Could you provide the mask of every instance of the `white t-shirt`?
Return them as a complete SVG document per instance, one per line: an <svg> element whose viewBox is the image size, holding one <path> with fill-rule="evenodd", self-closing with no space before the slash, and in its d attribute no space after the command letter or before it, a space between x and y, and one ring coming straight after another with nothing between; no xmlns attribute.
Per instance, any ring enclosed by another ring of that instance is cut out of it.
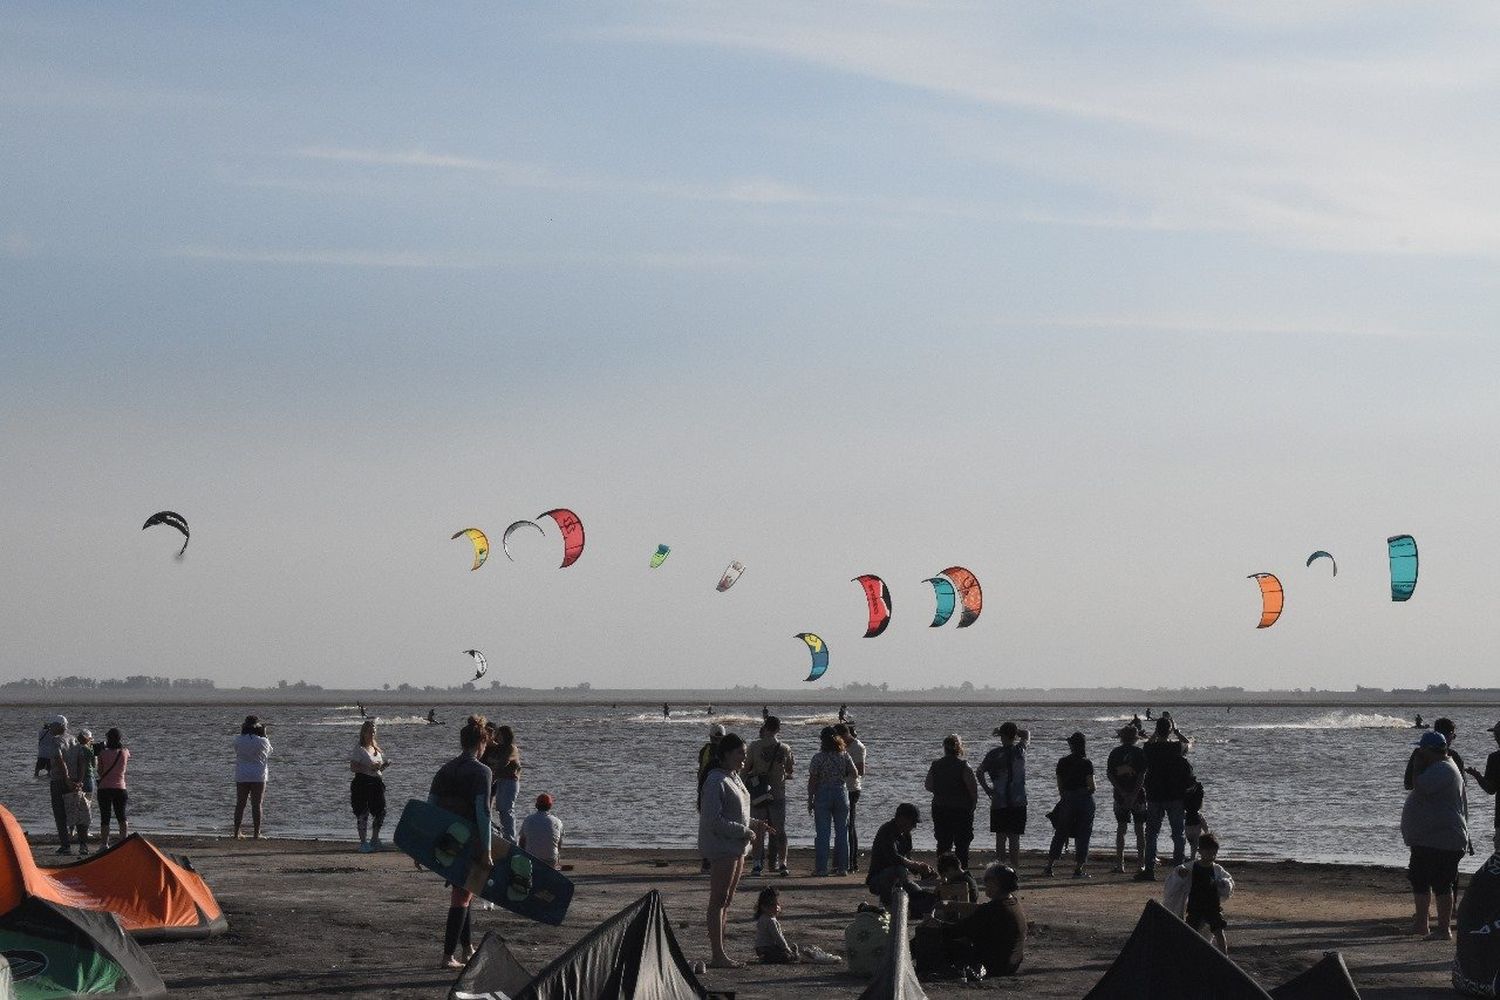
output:
<svg viewBox="0 0 1500 1000"><path fill-rule="evenodd" d="M856 766L845 781L849 791L860 791L862 787L861 773L865 767L866 755L866 747L859 739L853 738L846 747L846 751Z"/></svg>
<svg viewBox="0 0 1500 1000"><path fill-rule="evenodd" d="M563 823L549 811L535 810L522 823L519 831L520 845L523 849L537 858L551 865L556 865L559 859L563 833Z"/></svg>
<svg viewBox="0 0 1500 1000"><path fill-rule="evenodd" d="M267 738L249 733L245 733L236 737L234 745L236 755L235 782L262 783L268 781L268 759L272 749L271 743Z"/></svg>
<svg viewBox="0 0 1500 1000"><path fill-rule="evenodd" d="M352 752L350 758L353 769L356 773L379 777L381 773L381 767L384 762L383 753L367 748L362 745L356 745Z"/></svg>

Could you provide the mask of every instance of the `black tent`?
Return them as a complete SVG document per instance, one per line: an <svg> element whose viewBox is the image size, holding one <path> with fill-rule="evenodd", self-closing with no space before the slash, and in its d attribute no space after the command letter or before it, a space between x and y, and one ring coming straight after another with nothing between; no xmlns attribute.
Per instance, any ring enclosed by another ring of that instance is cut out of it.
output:
<svg viewBox="0 0 1500 1000"><path fill-rule="evenodd" d="M487 932L473 955L467 963L450 990L449 1000L473 1000L477 998L496 1000L518 994L531 982L532 976L516 958L498 934Z"/></svg>
<svg viewBox="0 0 1500 1000"><path fill-rule="evenodd" d="M889 941L881 968L874 979L860 996L859 1000L928 1000L918 979L911 960L908 933L908 897L905 891L896 891L891 894L891 917Z"/></svg>
<svg viewBox="0 0 1500 1000"><path fill-rule="evenodd" d="M1467 995L1483 997L1496 997L1500 992L1500 935L1493 932L1500 923L1500 851L1488 859L1473 876L1458 906L1456 918L1457 940L1452 979L1454 989Z"/></svg>
<svg viewBox="0 0 1500 1000"><path fill-rule="evenodd" d="M1218 1000L1268 1000L1269 995L1236 965L1157 901L1149 899L1134 930L1109 970L1084 1000L1135 1000L1140 997L1151 997L1155 1000L1191 1000L1211 996Z"/></svg>
<svg viewBox="0 0 1500 1000"><path fill-rule="evenodd" d="M9 969L17 997L42 996L59 998L103 995L116 998L150 998L166 996L165 984L139 945L126 935L114 914L72 908L30 895L0 918L0 950Z"/></svg>
<svg viewBox="0 0 1500 1000"><path fill-rule="evenodd" d="M656 889L651 891L602 923L542 971L525 987L515 994L513 1000L705 1000L710 994L693 974L673 934Z"/></svg>
<svg viewBox="0 0 1500 1000"><path fill-rule="evenodd" d="M1325 952L1321 960L1310 968L1282 985L1271 990L1270 995L1277 1000L1359 1000L1359 994L1340 952Z"/></svg>

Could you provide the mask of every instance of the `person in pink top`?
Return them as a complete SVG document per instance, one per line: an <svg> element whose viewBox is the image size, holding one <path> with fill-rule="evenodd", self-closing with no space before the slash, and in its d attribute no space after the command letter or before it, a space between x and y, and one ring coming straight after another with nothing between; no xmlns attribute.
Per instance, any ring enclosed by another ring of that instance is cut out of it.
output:
<svg viewBox="0 0 1500 1000"><path fill-rule="evenodd" d="M126 778L130 750L124 747L121 731L117 728L111 728L106 734L104 747L97 753L97 764L98 776L96 784L101 823L101 850L110 845L110 826L112 815L118 820L119 834L117 842L125 839L128 835L126 812L128 797Z"/></svg>

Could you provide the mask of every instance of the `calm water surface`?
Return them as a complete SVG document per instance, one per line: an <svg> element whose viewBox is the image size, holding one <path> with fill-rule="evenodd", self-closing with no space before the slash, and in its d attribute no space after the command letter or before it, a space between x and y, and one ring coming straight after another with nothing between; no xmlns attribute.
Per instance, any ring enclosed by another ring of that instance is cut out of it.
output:
<svg viewBox="0 0 1500 1000"><path fill-rule="evenodd" d="M1405 864L1399 834L1403 768L1415 737L1408 721L1370 708L1297 708L1241 706L1179 709L1176 723L1195 740L1192 758L1207 792L1204 815L1235 857ZM386 775L392 823L405 799L424 796L435 769L458 751L455 721L472 709L516 728L524 765L518 821L539 791L552 792L569 843L582 846L687 847L695 842L694 782L697 752L712 721L754 739L762 706L716 706L719 715L679 707L671 718L636 706L502 706L480 703L439 707L444 726L428 726L425 707L379 705L380 741L393 763ZM1051 835L1043 814L1055 800L1051 775L1069 732L1083 731L1100 777L1116 729L1135 708L1024 706L1006 707L851 706L870 757L860 810L864 844L897 803L907 799L928 808L922 782L946 732L961 734L975 763L993 742L988 733L1009 718L1033 731L1028 777L1032 816L1023 846L1044 849ZM142 832L227 833L233 815L233 739L248 708L241 706L78 708L60 705L75 729L121 727L133 752L129 774L131 825ZM353 706L277 706L262 710L274 748L267 799L267 832L274 836L353 837L347 758L361 722ZM0 798L31 833L53 830L46 785L31 778L37 732L50 709L2 707L0 724L9 752L0 767ZM796 786L801 790L820 727L834 719L824 706L773 705L797 760ZM1478 706L1449 711L1459 727L1458 750L1480 770L1495 741L1484 729L1495 724L1497 708ZM1469 781L1475 839L1487 857L1494 816L1493 799ZM1099 796L1094 845L1113 849L1113 818L1107 791ZM790 823L794 844L811 845L813 825L794 794ZM982 809L975 846L991 841ZM917 832L918 847L932 848L930 826Z"/></svg>

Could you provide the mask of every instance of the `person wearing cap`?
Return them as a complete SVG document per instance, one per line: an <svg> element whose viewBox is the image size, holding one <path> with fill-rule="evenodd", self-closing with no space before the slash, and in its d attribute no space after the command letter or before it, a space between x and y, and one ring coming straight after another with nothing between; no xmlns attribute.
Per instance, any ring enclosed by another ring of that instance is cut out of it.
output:
<svg viewBox="0 0 1500 1000"><path fill-rule="evenodd" d="M73 781L73 811L71 825L77 841L80 855L90 854L88 835L92 817L91 798L96 789L96 760L91 731L82 728L77 734L76 739L64 752L65 769Z"/></svg>
<svg viewBox="0 0 1500 1000"><path fill-rule="evenodd" d="M952 850L963 870L969 867L969 847L974 835L974 816L978 799L978 785L973 771L967 763L961 738L956 734L950 734L943 739L943 756L931 762L924 784L925 789L933 795L931 806L934 833L939 854Z"/></svg>
<svg viewBox="0 0 1500 1000"><path fill-rule="evenodd" d="M1008 721L995 729L992 734L1000 738L1001 744L991 749L983 759L977 771L978 784L990 798L990 829L996 836L996 858L1008 857L1012 869L1018 868L1020 839L1025 830L1026 818L1025 757L1029 739L1029 732Z"/></svg>
<svg viewBox="0 0 1500 1000"><path fill-rule="evenodd" d="M1134 826L1137 850L1137 870L1144 870L1146 804L1144 788L1146 761L1144 751L1138 746L1139 732L1135 724L1120 727L1117 734L1121 744L1111 750L1106 763L1106 775L1112 788L1113 810L1117 824L1116 839L1116 858L1113 873L1123 875L1127 827Z"/></svg>
<svg viewBox="0 0 1500 1000"><path fill-rule="evenodd" d="M848 780L855 766L846 751L843 740L830 725L820 732L820 751L811 758L808 767L807 802L809 811L815 818L815 876L829 876L830 847L832 851L833 875L839 878L847 874L849 865L848 824L849 811Z"/></svg>
<svg viewBox="0 0 1500 1000"><path fill-rule="evenodd" d="M1413 932L1442 940L1452 940L1451 922L1458 865L1468 844L1468 832L1463 810L1462 776L1448 755L1446 737L1435 729L1423 734L1418 742L1412 789L1408 794L1401 816L1402 839L1410 849L1408 875L1414 898ZM1436 898L1437 928L1430 928L1429 905Z"/></svg>
<svg viewBox="0 0 1500 1000"><path fill-rule="evenodd" d="M1494 849L1500 853L1500 794L1500 756L1500 749L1490 753L1487 759L1485 772L1483 774L1472 768L1467 769L1467 773L1474 777L1484 792L1493 795L1497 795L1496 802ZM1486 731L1492 734L1499 745L1500 743L1500 721L1495 726L1489 727Z"/></svg>
<svg viewBox="0 0 1500 1000"><path fill-rule="evenodd" d="M858 735L853 724L846 721L834 725L835 732L844 742L846 751L854 767L846 781L849 803L847 830L849 850L849 872L858 871L860 855L857 824L858 804L862 795L862 786L866 768L867 748Z"/></svg>
<svg viewBox="0 0 1500 1000"><path fill-rule="evenodd" d="M58 855L72 855L72 831L67 820L66 795L81 789L81 782L68 771L65 756L75 742L68 732L68 721L64 715L54 715L49 725L48 739L42 743L49 763L49 789L51 804L59 838Z"/></svg>
<svg viewBox="0 0 1500 1000"><path fill-rule="evenodd" d="M913 803L903 802L896 809L893 818L880 826L873 841L866 884L870 892L878 896L884 905L889 906L893 890L899 886L906 889L911 897L912 915L918 918L925 916L936 902L936 896L917 889L913 875L928 876L935 874L930 866L911 857L913 849L911 832L921 821L919 809ZM918 913L919 902L926 907Z"/></svg>
<svg viewBox="0 0 1500 1000"><path fill-rule="evenodd" d="M1463 757L1454 747L1457 735L1455 723L1450 719L1443 717L1434 720L1431 729L1443 735L1447 742L1448 756L1462 774L1467 772ZM1403 777L1403 787L1409 791L1413 786L1413 774L1419 751L1414 749L1408 760Z"/></svg>
<svg viewBox="0 0 1500 1000"><path fill-rule="evenodd" d="M563 824L552 812L555 801L552 795L544 792L535 799L535 810L521 823L518 847L557 870L560 866L560 854L563 838Z"/></svg>
<svg viewBox="0 0 1500 1000"><path fill-rule="evenodd" d="M1054 831L1048 858L1043 874L1052 878L1055 863L1059 860L1068 839L1074 839L1077 861L1073 875L1075 879L1089 878L1086 868L1095 810L1094 793L1096 787L1092 762L1085 756L1086 740L1082 732L1075 732L1066 739L1070 752L1056 763L1056 779L1060 800L1052 816Z"/></svg>

